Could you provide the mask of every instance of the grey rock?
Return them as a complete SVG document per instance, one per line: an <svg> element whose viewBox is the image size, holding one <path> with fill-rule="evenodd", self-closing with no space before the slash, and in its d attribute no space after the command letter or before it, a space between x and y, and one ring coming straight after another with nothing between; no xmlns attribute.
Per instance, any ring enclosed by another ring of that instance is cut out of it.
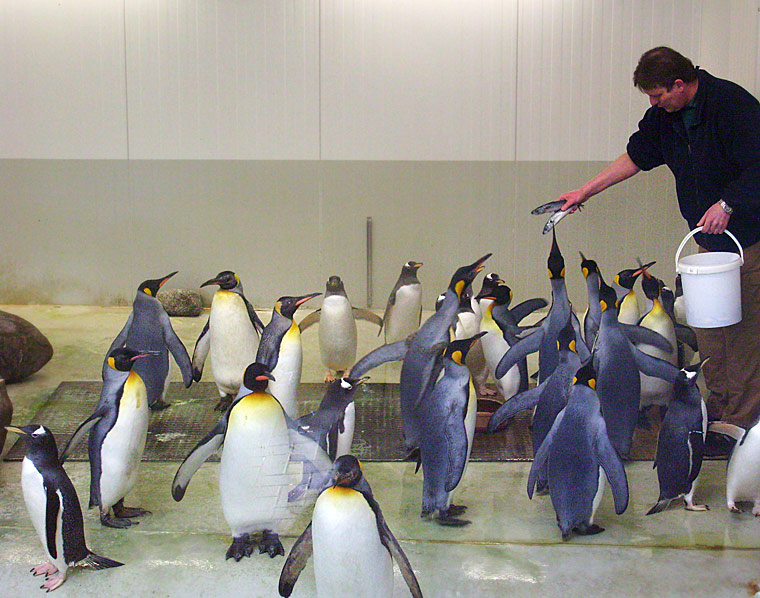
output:
<svg viewBox="0 0 760 598"><path fill-rule="evenodd" d="M8 383L19 382L41 369L51 358L53 354L53 347L45 336L31 323L16 315L0 311L0 377Z"/></svg>
<svg viewBox="0 0 760 598"><path fill-rule="evenodd" d="M0 377L0 453L2 453L6 438L7 431L4 427L11 424L13 412L13 406L7 391L5 381Z"/></svg>
<svg viewBox="0 0 760 598"><path fill-rule="evenodd" d="M159 291L157 297L161 303L169 316L189 316L193 317L201 315L203 306L201 294L196 291L185 289L171 289Z"/></svg>

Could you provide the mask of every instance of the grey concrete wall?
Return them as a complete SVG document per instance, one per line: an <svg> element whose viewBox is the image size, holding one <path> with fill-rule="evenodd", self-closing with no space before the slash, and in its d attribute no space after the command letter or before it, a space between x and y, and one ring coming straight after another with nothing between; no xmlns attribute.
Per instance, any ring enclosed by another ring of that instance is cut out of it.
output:
<svg viewBox="0 0 760 598"><path fill-rule="evenodd" d="M349 295L357 305L366 305L365 218L372 217L374 225L374 308L382 309L403 262L412 259L426 263L420 272L427 309L446 286L453 270L489 251L494 253L486 268L499 272L515 291L515 300L549 294L545 263L551 239L540 234L546 217L530 216L529 209L581 184L605 165L601 162L485 162L109 160L0 160L0 202L4 210L0 240L0 303L122 304L130 302L140 281L181 270L169 285L194 288L223 269L237 270L254 305L266 309L280 295L322 291L329 274L343 276ZM597 260L606 275L635 264L635 257L659 260L655 273L672 281L674 251L687 229L677 210L671 174L664 168L651 173L642 173L590 201L584 212L566 218L558 227L559 242L567 261L567 278L575 306L585 306L585 289L579 267L578 250Z"/></svg>

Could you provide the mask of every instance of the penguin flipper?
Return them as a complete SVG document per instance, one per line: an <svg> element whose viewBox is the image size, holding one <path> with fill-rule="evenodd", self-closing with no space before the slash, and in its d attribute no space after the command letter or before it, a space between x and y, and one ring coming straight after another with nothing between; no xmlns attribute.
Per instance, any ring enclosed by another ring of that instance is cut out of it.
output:
<svg viewBox="0 0 760 598"><path fill-rule="evenodd" d="M464 422L467 409L466 400L462 406L454 405L447 418L444 436L446 440L445 454L448 462L446 470L445 485L446 492L451 492L457 487L463 474L467 463L468 441L466 428Z"/></svg>
<svg viewBox="0 0 760 598"><path fill-rule="evenodd" d="M79 426L74 433L69 439L59 457L59 463L63 464L66 459L91 429L94 426L102 419L105 414L102 412L97 410L83 422Z"/></svg>
<svg viewBox="0 0 760 598"><path fill-rule="evenodd" d="M529 474L527 488L527 492L530 499L532 499L534 489L545 463L547 462L550 448L554 437L565 415L565 409L562 409L557 416L550 430L535 455Z"/></svg>
<svg viewBox="0 0 760 598"><path fill-rule="evenodd" d="M637 344L646 344L651 345L667 353L672 353L673 347L667 339L655 331L641 326L619 323L621 329L630 342Z"/></svg>
<svg viewBox="0 0 760 598"><path fill-rule="evenodd" d="M210 341L209 326L210 318L208 319L199 337L196 342L192 358L193 379L197 382L201 380L204 364L210 348Z"/></svg>
<svg viewBox="0 0 760 598"><path fill-rule="evenodd" d="M678 342L688 345L692 351L696 352L699 350L695 331L690 327L675 321L674 326L676 337Z"/></svg>
<svg viewBox="0 0 760 598"><path fill-rule="evenodd" d="M570 316L570 322L574 331L576 342L576 351L583 364L590 358L590 349L587 345L582 334L582 331L579 319L573 310L571 305Z"/></svg>
<svg viewBox="0 0 760 598"><path fill-rule="evenodd" d="M164 340L169 350L180 369L185 387L189 387L193 381L193 370L190 358L184 345L175 332L172 327L168 314L164 312L160 314L160 321L163 332Z"/></svg>
<svg viewBox="0 0 760 598"><path fill-rule="evenodd" d="M504 422L521 411L535 407L538 403L546 383L542 384L526 391L518 394L510 398L495 411L489 420L487 428L488 432L495 432L499 430Z"/></svg>
<svg viewBox="0 0 760 598"><path fill-rule="evenodd" d="M44 486L46 494L46 516L45 521L46 541L46 545L48 552L54 561L57 557L56 537L58 525L58 518L61 507L61 502L58 493L49 484L45 483Z"/></svg>
<svg viewBox="0 0 760 598"><path fill-rule="evenodd" d="M495 378L500 379L519 361L524 358L529 354L536 352L540 347L546 332L543 327L538 329L527 337L521 339L515 344L503 355L496 368L494 374Z"/></svg>
<svg viewBox="0 0 760 598"><path fill-rule="evenodd" d="M106 373L109 368L107 357L114 349L124 347L133 319L133 311L129 316L124 326L111 344L106 354L106 357L103 362L101 373L101 376L104 380Z"/></svg>
<svg viewBox="0 0 760 598"><path fill-rule="evenodd" d="M726 422L718 421L709 423L708 427L708 431L728 436L734 439L738 442L742 441L747 431L743 428Z"/></svg>
<svg viewBox="0 0 760 598"><path fill-rule="evenodd" d="M298 324L300 332L304 332L308 328L314 324L318 323L320 320L321 310L317 309L302 319L300 323Z"/></svg>
<svg viewBox="0 0 760 598"><path fill-rule="evenodd" d="M354 378L361 378L365 373L382 364L392 361L399 361L405 358L409 346L408 339L381 346L363 357L352 367L349 377Z"/></svg>
<svg viewBox="0 0 760 598"><path fill-rule="evenodd" d="M279 579L279 583L278 587L280 596L287 598L291 595L294 587L300 575L307 563L313 552L312 529L312 523L309 524L301 535L296 541L290 551L284 565Z"/></svg>
<svg viewBox="0 0 760 598"><path fill-rule="evenodd" d="M219 421L214 427L191 451L179 467L172 483L172 495L175 501L179 502L183 498L191 478L204 462L222 447L224 440L228 422L228 415L231 409L228 409Z"/></svg>
<svg viewBox="0 0 760 598"><path fill-rule="evenodd" d="M510 313L516 323L518 323L523 319L532 313L548 305L548 301L543 298L534 298L523 301L509 310Z"/></svg>
<svg viewBox="0 0 760 598"><path fill-rule="evenodd" d="M255 310L248 300L243 296L243 299L251 322L259 336L260 337L263 331L264 327L263 323L256 313Z"/></svg>
<svg viewBox="0 0 760 598"><path fill-rule="evenodd" d="M649 355L634 347L633 352L635 361L640 371L648 375L652 376L674 383L679 372L679 368L666 361Z"/></svg>
<svg viewBox="0 0 760 598"><path fill-rule="evenodd" d="M368 310L354 307L352 307L353 314L355 319L362 319L368 321L377 325L382 328L383 323L383 319L373 312Z"/></svg>
<svg viewBox="0 0 760 598"><path fill-rule="evenodd" d="M600 418L597 429L594 445L594 449L598 460L606 475L613 493L616 514L620 515L627 509L629 498L629 492L627 478L623 463L608 438L605 425L604 420Z"/></svg>

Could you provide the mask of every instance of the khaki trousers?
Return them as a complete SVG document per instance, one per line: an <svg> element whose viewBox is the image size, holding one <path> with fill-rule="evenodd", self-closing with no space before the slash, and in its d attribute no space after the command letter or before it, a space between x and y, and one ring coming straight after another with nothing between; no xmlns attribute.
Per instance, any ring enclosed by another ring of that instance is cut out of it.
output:
<svg viewBox="0 0 760 598"><path fill-rule="evenodd" d="M703 369L706 385L710 392L706 402L710 420L721 420L744 427L750 427L760 418L760 242L744 250L744 264L741 269L742 321L728 327L708 329L695 329L697 336L701 358L710 357ZM700 252L706 251L700 247Z"/></svg>

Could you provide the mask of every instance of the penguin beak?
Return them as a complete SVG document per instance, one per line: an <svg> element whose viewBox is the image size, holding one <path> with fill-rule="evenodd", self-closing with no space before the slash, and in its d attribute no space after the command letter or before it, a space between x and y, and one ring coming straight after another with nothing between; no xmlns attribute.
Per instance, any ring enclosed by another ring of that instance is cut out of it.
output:
<svg viewBox="0 0 760 598"><path fill-rule="evenodd" d="M644 265L641 265L639 269L634 272L633 275L635 277L643 273L646 275L646 270L650 267L656 264L656 261L652 261Z"/></svg>
<svg viewBox="0 0 760 598"><path fill-rule="evenodd" d="M25 431L17 427L11 426L5 426L5 429L10 432L16 433L22 435L26 435Z"/></svg>
<svg viewBox="0 0 760 598"><path fill-rule="evenodd" d="M470 349L473 347L480 338L487 334L487 331L483 331L479 333L472 337L470 345Z"/></svg>
<svg viewBox="0 0 760 598"><path fill-rule="evenodd" d="M214 284L220 285L222 283L217 279L219 278L213 278L208 280L200 285L200 288Z"/></svg>
<svg viewBox="0 0 760 598"><path fill-rule="evenodd" d="M488 253L474 263L472 270L476 275L484 269L484 263L490 256L491 258L492 253Z"/></svg>
<svg viewBox="0 0 760 598"><path fill-rule="evenodd" d="M254 378L258 381L270 380L271 381L276 381L275 378L271 373L266 373L268 374L262 374Z"/></svg>
<svg viewBox="0 0 760 598"><path fill-rule="evenodd" d="M158 355L161 353L158 351L148 351L148 352L136 355L129 360L133 362L139 359L153 356Z"/></svg>
<svg viewBox="0 0 760 598"><path fill-rule="evenodd" d="M159 288L163 286L169 279L178 273L178 271L175 271L171 273L162 278L160 282L159 283Z"/></svg>
<svg viewBox="0 0 760 598"><path fill-rule="evenodd" d="M303 296L296 301L296 306L299 306L313 298L318 296L322 294L321 292L317 292L307 295Z"/></svg>

